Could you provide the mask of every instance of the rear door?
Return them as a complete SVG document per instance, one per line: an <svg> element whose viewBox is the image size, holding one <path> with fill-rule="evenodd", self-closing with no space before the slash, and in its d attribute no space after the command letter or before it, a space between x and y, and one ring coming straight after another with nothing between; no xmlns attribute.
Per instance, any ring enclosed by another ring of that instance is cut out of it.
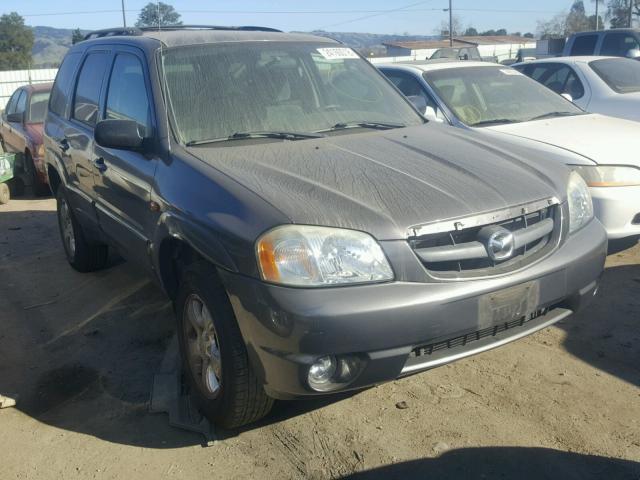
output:
<svg viewBox="0 0 640 480"><path fill-rule="evenodd" d="M150 209L152 183L158 159L155 141L156 126L149 79L149 74L142 52L134 48L118 47L108 80L106 88L104 119L120 119L136 121L145 138L144 147L138 151L108 148L95 145L94 160L98 166L96 180L94 188L98 218L101 229L119 248L120 252L128 259L147 267L147 251L150 235L159 214Z"/></svg>
<svg viewBox="0 0 640 480"><path fill-rule="evenodd" d="M63 121L62 132L62 137L59 141L60 147L68 158L68 182L67 187L77 196L77 204L73 206L80 210L82 214L96 224L97 220L93 205L94 199L94 175L96 170L93 164L94 156L94 128L99 118L99 107L103 91L103 84L107 69L112 59L112 52L106 48L101 46L87 52L83 59L75 81L69 118Z"/></svg>

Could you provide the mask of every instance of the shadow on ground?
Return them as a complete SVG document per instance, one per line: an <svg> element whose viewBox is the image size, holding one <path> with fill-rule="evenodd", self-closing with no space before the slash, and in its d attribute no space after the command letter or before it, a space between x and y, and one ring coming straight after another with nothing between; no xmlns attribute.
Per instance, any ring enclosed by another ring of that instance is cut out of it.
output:
<svg viewBox="0 0 640 480"><path fill-rule="evenodd" d="M586 455L542 448L496 447L486 448L469 448L450 451L436 458L418 460L389 465L343 477L343 480L403 480L408 479L471 480L517 479L522 480L637 480L640 475L640 463L591 455Z"/></svg>
<svg viewBox="0 0 640 480"><path fill-rule="evenodd" d="M558 324L567 334L563 344L564 348L573 355L596 368L615 376L633 385L640 386L640 265L611 266L605 270L599 291L593 302L578 314Z"/></svg>

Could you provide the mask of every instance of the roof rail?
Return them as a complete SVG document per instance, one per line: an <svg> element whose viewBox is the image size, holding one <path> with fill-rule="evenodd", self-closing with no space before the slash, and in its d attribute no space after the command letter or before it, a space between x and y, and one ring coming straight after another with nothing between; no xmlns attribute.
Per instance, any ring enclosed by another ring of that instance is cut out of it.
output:
<svg viewBox="0 0 640 480"><path fill-rule="evenodd" d="M139 31L158 31L193 30L213 30L236 31L254 31L273 32L282 33L282 31L274 28L257 26L228 26L206 25L193 25L170 25L156 26L140 27Z"/></svg>
<svg viewBox="0 0 640 480"><path fill-rule="evenodd" d="M88 33L84 36L84 40L113 36L138 36L142 34L141 29L133 27L118 27L116 28L112 28L93 31Z"/></svg>

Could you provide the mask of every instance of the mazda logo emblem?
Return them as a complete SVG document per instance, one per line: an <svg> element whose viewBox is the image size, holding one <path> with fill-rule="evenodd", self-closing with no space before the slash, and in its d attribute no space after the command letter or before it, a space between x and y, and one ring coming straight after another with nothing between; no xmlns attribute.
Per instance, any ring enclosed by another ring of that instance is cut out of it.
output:
<svg viewBox="0 0 640 480"><path fill-rule="evenodd" d="M513 233L505 229L505 230L496 231L489 236L486 246L487 252L490 258L495 261L505 260L511 257L514 251L514 238Z"/></svg>

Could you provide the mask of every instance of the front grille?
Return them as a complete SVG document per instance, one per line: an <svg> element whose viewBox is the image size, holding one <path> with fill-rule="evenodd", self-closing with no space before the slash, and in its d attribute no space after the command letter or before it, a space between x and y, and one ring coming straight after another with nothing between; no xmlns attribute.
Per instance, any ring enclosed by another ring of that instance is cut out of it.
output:
<svg viewBox="0 0 640 480"><path fill-rule="evenodd" d="M560 224L560 206L555 203L528 213L524 208L521 214L501 221L437 232L408 238L410 245L427 270L436 278L454 278L480 276L502 273L519 268L541 257L553 248L559 238ZM515 248L512 255L503 261L490 259L482 240L480 232L487 227L501 227L517 235L538 230L541 235L524 235L522 244Z"/></svg>
<svg viewBox="0 0 640 480"><path fill-rule="evenodd" d="M531 321L547 313L547 309L541 309L533 313L515 320L461 335L440 341L415 347L411 352L409 358L415 358L429 356L442 351L467 346L475 342L488 337L493 337L507 330L522 327Z"/></svg>

